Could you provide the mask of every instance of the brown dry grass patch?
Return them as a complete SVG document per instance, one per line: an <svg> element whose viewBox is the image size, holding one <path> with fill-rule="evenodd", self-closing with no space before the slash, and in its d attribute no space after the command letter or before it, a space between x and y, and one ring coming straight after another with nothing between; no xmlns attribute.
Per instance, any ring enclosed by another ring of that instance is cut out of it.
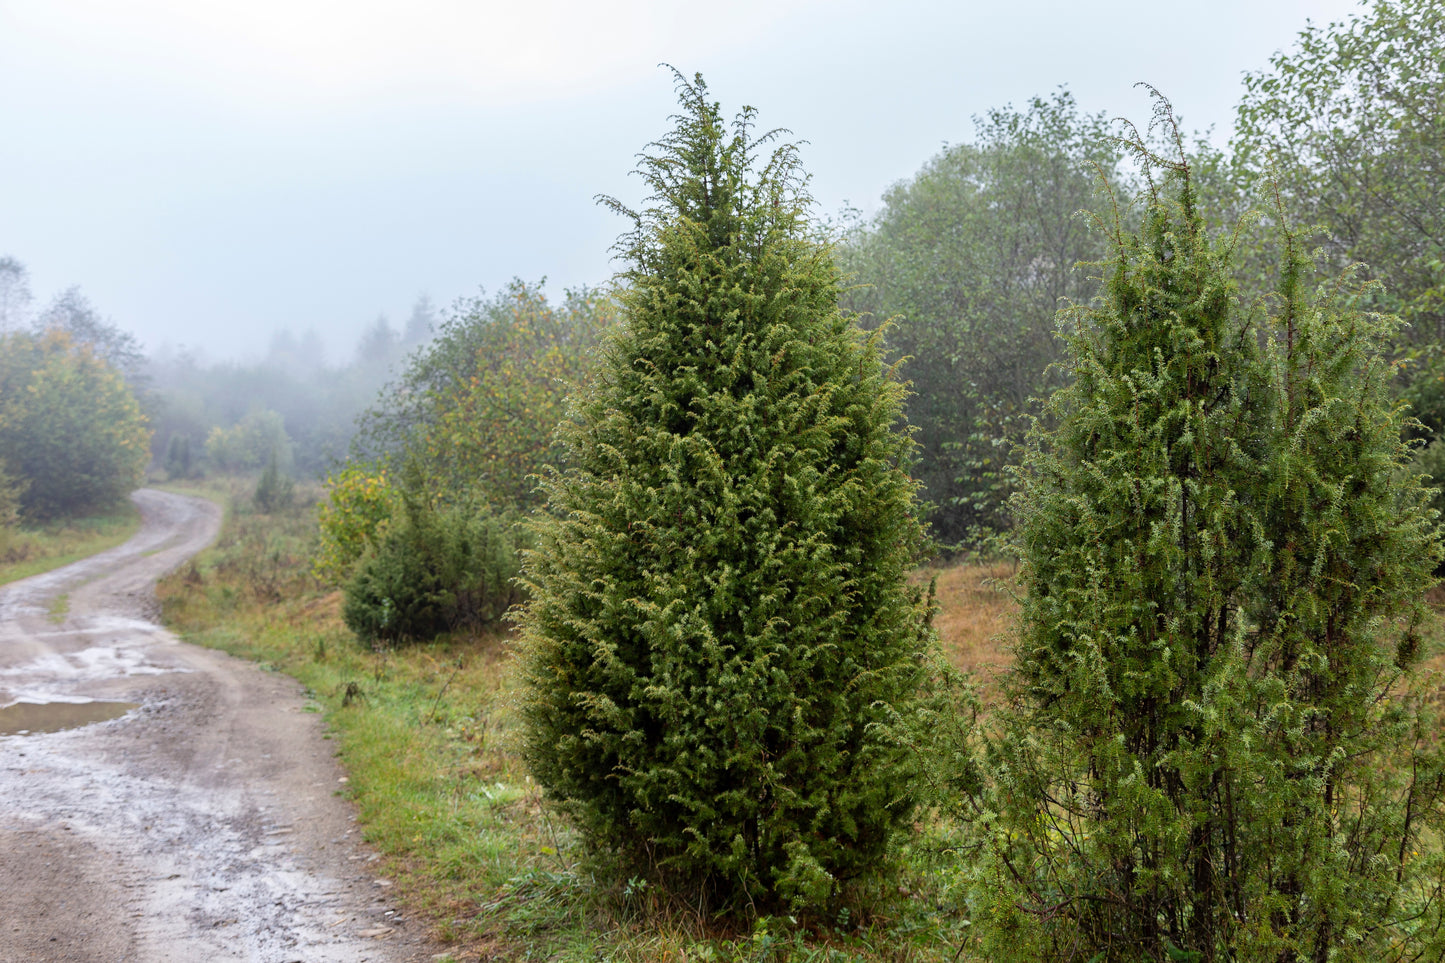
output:
<svg viewBox="0 0 1445 963"><path fill-rule="evenodd" d="M923 580L936 578L939 609L934 622L945 655L953 665L962 670L990 674L1011 662L1012 657L1006 649L1012 638L1018 606L1008 595L1006 584L1015 571L1010 562L986 563L965 563L922 572Z"/></svg>

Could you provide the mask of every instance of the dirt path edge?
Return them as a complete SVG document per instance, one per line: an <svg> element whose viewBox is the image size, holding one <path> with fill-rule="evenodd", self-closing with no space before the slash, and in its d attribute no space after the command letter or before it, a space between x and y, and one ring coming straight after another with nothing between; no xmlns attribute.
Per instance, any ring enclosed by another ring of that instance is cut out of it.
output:
<svg viewBox="0 0 1445 963"><path fill-rule="evenodd" d="M374 874L376 856L362 844L352 806L336 792L343 777L315 710L296 681L218 652L182 643L159 625L153 591L157 579L204 548L218 533L222 512L207 500L147 489L132 495L143 517L140 531L124 545L54 571L0 587L0 707L19 701L72 703L89 699L133 702L139 707L112 721L54 733L0 736L0 961L254 961L258 963L429 960L443 952L391 902L388 883ZM50 615L59 596L68 595L63 618Z"/></svg>

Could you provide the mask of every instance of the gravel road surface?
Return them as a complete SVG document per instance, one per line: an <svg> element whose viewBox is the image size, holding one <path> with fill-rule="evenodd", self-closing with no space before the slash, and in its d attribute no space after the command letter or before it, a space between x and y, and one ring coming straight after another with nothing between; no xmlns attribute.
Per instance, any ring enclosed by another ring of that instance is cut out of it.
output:
<svg viewBox="0 0 1445 963"><path fill-rule="evenodd" d="M426 941L422 926L403 917L360 837L350 805L336 794L343 776L300 687L291 679L226 655L182 643L158 625L152 591L155 580L206 546L219 531L220 511L208 501L144 489L132 496L144 519L140 532L125 545L53 572L0 587L0 706L33 702L0 711L20 733L0 735L0 962L80 961L309 963L430 960L445 948ZM99 700L135 704L110 708L120 717L54 733L35 730L106 710Z"/></svg>

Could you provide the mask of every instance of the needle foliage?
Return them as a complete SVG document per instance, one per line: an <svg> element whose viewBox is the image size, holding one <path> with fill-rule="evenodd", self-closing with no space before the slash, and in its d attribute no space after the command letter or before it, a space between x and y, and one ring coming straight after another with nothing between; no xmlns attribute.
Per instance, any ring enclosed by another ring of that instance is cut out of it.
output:
<svg viewBox="0 0 1445 963"><path fill-rule="evenodd" d="M1051 399L1052 429L1036 432L1015 502L1024 554L1022 632L1006 704L987 743L994 790L979 800L986 845L976 871L985 945L994 960L1440 960L1445 944L1441 929L1442 772L1431 721L1414 681L1422 659L1422 600L1442 548L1401 434L1408 417L1390 400L1391 365L1381 358L1395 321L1361 311L1348 283L1325 279L1312 291L1313 264L1296 233L1281 233L1278 295L1264 310L1242 307L1230 277L1230 244L1207 236L1187 163L1156 157L1135 134L1125 142L1144 163L1146 211L1137 233L1109 227L1113 250L1098 298L1066 319L1074 381ZM1166 104L1157 120L1175 130Z"/></svg>
<svg viewBox="0 0 1445 963"><path fill-rule="evenodd" d="M726 124L702 81L679 77L676 127L641 158L639 172L652 194L640 212L611 203L636 225L619 245L629 262L622 299L625 324L607 347L594 383L576 396L560 434L569 466L542 483L550 504L524 568L531 595L522 618L522 648L528 681L526 757L539 782L570 809L593 850L614 855L621 867L715 911L820 908L883 864L891 836L914 810L904 755L881 725L908 708L918 684L920 655L928 643L927 604L904 581L924 541L907 466L913 446L901 416L905 387L884 363L881 335L864 333L838 309L839 275L830 252L808 228L805 180L792 144L761 152L775 135L755 135L751 108Z"/></svg>

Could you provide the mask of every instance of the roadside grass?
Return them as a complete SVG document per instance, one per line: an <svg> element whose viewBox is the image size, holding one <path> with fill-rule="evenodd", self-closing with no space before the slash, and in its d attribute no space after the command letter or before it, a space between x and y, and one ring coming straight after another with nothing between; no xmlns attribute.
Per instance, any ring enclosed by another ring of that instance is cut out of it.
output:
<svg viewBox="0 0 1445 963"><path fill-rule="evenodd" d="M22 526L12 532L0 531L0 585L47 572L122 544L133 536L140 528L140 514L133 504L127 501L112 511L82 518L61 520L41 525Z"/></svg>
<svg viewBox="0 0 1445 963"><path fill-rule="evenodd" d="M924 818L897 854L901 871L887 892L873 893L868 917L797 926L785 919L761 919L746 929L710 921L641 884L595 871L564 816L545 804L517 754L516 674L506 630L456 636L427 645L377 651L359 645L341 621L341 594L317 583L308 570L315 537L315 489L303 491L296 507L267 516L250 508L251 482L219 480L181 490L225 501L227 518L217 544L164 580L158 591L167 621L191 641L220 648L300 679L323 712L350 778L343 789L356 803L365 837L380 853L408 913L425 919L457 960L780 961L925 963L972 960L965 896L967 865L961 834L944 814ZM1006 589L1012 565L967 563L919 572L920 583L936 578L939 608L935 623L946 659L987 688L1010 659L1006 644L1018 609ZM1442 631L1438 618L1425 630L1439 653ZM1430 595L1435 609L1445 608L1445 588ZM1445 655L1436 655L1429 667L1445 669Z"/></svg>
<svg viewBox="0 0 1445 963"><path fill-rule="evenodd" d="M257 480L245 476L219 475L172 480L154 480L149 483L149 487L178 494L210 500L222 508L224 521L229 521L234 505L248 505ZM299 489L295 504L299 509L315 503L320 487L312 485Z"/></svg>
<svg viewBox="0 0 1445 963"><path fill-rule="evenodd" d="M304 505L268 517L251 511L245 487L232 485L226 523L216 545L165 579L158 590L167 622L189 641L216 647L298 678L321 707L350 779L343 789L356 803L366 840L376 847L409 912L426 918L457 960L514 959L653 961L956 961L968 934L962 895L962 865L943 821L922 827L900 851L901 873L886 893L875 894L869 916L798 927L785 919L764 919L745 929L716 924L634 882L595 872L565 817L546 804L518 756L515 671L506 630L457 636L427 645L377 651L359 645L342 623L340 594L317 583L308 570L315 530L314 513ZM939 580L945 614L957 598L987 599L993 614L946 624L954 663L998 662L988 649L1010 602L983 581L1001 574L991 569L961 576L945 569Z"/></svg>

